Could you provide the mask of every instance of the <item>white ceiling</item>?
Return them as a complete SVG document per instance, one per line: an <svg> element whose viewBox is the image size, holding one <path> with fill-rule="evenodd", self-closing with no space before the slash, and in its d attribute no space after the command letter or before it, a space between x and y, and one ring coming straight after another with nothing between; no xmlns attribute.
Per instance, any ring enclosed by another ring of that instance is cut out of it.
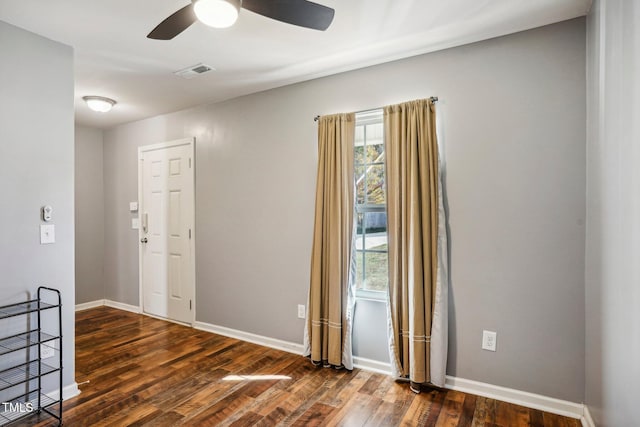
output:
<svg viewBox="0 0 640 427"><path fill-rule="evenodd" d="M75 49L75 89L76 123L84 125L104 128L205 103L216 102L288 84L503 35L585 15L589 9L592 0L315 0L335 9L335 20L326 32L305 29L271 20L242 9L237 23L229 29L216 30L197 23L171 41L150 40L145 37L158 23L191 0L0 0L0 20L71 46ZM81 99L84 95L100 95L115 99L119 103L109 114L91 112ZM187 80L175 76L173 72L201 62L214 67L216 71Z"/></svg>

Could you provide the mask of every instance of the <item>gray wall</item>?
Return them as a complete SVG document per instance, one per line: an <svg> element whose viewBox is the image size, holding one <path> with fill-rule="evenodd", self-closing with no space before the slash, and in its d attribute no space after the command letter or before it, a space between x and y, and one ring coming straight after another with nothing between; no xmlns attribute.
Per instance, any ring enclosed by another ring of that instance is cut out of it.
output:
<svg viewBox="0 0 640 427"><path fill-rule="evenodd" d="M76 126L75 131L75 263L76 285L76 304L98 300L104 298L104 215L103 148L103 131L98 129Z"/></svg>
<svg viewBox="0 0 640 427"><path fill-rule="evenodd" d="M445 152L451 232L451 289L449 374L578 402L584 397L584 242L585 188L585 21L578 19L509 36L328 77L120 126L105 133L105 281L106 297L131 304L138 304L137 239L129 224L128 202L137 199L137 146L191 136L196 136L196 178L197 320L290 341L301 343L303 321L296 318L296 306L307 299L316 167L316 115L360 110L435 95L439 96L438 113ZM358 308L359 313L379 313L372 321L355 318L356 355L383 360L386 331L381 307ZM487 352L480 349L482 328L497 331L498 352ZM378 339L377 343L361 342L363 335Z"/></svg>
<svg viewBox="0 0 640 427"><path fill-rule="evenodd" d="M48 40L0 21L0 157L2 165L0 173L2 207L0 211L0 298L4 302L24 299L28 292L34 293L39 285L47 285L61 290L63 295L64 349L64 385L71 385L74 381L74 180L73 172L74 162L73 52L70 47ZM55 226L56 244L39 245L40 208L48 204L53 207L53 222Z"/></svg>
<svg viewBox="0 0 640 427"><path fill-rule="evenodd" d="M640 125L640 28L640 4L634 0L595 1L588 19L588 92L587 206L586 261L586 402L597 425L614 427L638 425L640 418L640 297Z"/></svg>

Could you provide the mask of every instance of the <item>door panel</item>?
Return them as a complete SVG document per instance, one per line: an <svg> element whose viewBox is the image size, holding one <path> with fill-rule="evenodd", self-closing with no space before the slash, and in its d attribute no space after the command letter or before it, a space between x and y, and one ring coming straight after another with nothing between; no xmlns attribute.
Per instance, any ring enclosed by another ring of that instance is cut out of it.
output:
<svg viewBox="0 0 640 427"><path fill-rule="evenodd" d="M194 202L193 170L191 166L193 147L190 140L188 144L149 149L141 148L141 215L147 215L147 228L140 231L141 241L141 271L143 311L150 314L186 323L192 323L191 302L194 292L192 268L193 257L191 236Z"/></svg>
<svg viewBox="0 0 640 427"><path fill-rule="evenodd" d="M179 238L181 233L181 212L182 208L181 203L181 191L171 191L169 197L169 233L172 238Z"/></svg>

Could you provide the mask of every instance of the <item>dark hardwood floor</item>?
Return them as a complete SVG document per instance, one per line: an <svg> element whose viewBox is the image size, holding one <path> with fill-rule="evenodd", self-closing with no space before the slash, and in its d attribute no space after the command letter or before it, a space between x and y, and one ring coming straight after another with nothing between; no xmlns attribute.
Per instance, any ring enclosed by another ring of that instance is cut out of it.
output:
<svg viewBox="0 0 640 427"><path fill-rule="evenodd" d="M112 308L100 307L76 313L76 378L82 393L64 403L64 426L268 426L281 425L304 426L435 426L512 427L523 426L546 427L580 427L580 421L495 400L449 390L424 392L417 396L405 384L397 383L389 377L357 369L351 372L317 368L303 357ZM55 425L45 415L22 424L41 427Z"/></svg>

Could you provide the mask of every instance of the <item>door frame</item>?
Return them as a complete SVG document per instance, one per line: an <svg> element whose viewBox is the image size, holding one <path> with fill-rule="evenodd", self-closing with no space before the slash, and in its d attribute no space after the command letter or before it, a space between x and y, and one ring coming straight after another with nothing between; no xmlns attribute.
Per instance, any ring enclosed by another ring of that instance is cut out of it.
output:
<svg viewBox="0 0 640 427"><path fill-rule="evenodd" d="M137 245L138 243L139 293L139 312L145 315L180 324L186 324L172 319L157 317L144 311L143 266L143 255L141 239L142 235L143 193L143 176L142 159L145 152L185 145L189 147L191 181L193 192L191 215L191 229L190 250L192 255L190 264L191 279L189 285L193 303L191 311L191 321L187 325L194 327L196 316L196 279L195 260L196 256L195 249L195 238L196 234L195 223L196 190L195 185L195 137L189 137L165 142L147 145L138 147L138 219L139 221Z"/></svg>

